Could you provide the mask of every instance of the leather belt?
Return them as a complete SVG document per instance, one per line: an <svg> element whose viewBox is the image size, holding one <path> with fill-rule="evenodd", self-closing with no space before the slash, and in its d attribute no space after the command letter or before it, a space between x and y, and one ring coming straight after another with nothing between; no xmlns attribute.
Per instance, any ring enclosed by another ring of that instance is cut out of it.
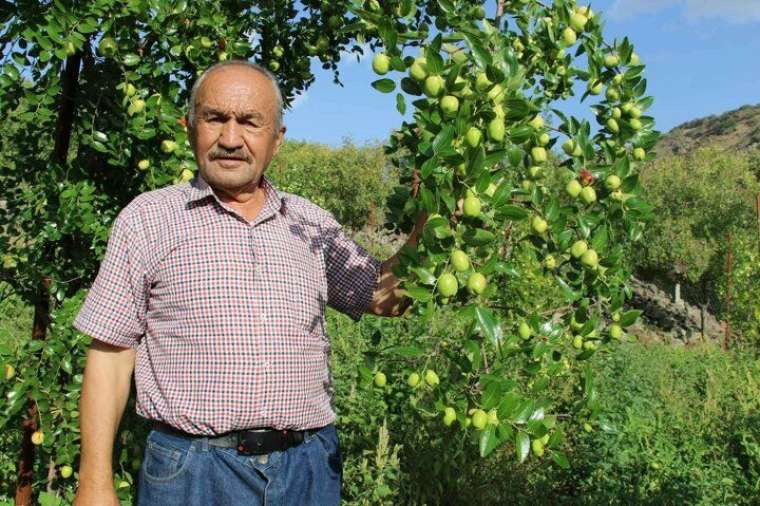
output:
<svg viewBox="0 0 760 506"><path fill-rule="evenodd" d="M232 431L219 436L212 437L187 433L162 422L154 422L153 428L155 430L189 439L208 438L208 445L225 448L236 448L239 453L247 455L257 455L268 454L274 451L283 451L300 444L308 437L323 429L319 428L302 430L281 430L269 428Z"/></svg>

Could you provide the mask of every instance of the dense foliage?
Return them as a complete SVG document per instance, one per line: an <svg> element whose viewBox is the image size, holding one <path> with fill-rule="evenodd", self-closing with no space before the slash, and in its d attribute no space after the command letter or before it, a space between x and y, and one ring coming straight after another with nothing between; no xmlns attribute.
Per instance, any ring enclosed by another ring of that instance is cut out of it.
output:
<svg viewBox="0 0 760 506"><path fill-rule="evenodd" d="M399 90L393 102L401 114L413 106L413 119L396 130L385 147L401 183L391 196L389 228L405 230L421 210L431 214L417 249L405 252L397 272L416 304L407 319L376 325L354 380L382 385L383 374L395 376L384 411L397 412L401 425L390 425L392 434L426 423L430 431L414 440L422 460L456 436L463 452L449 450L431 465L456 484L464 455L510 454L523 463L531 454L545 465L570 466L563 442L580 424L561 424L562 417L594 423L603 415L588 360L621 337L638 314L624 309L630 270L625 249L640 239L652 209L639 196L638 171L657 139L641 63L630 40L604 40L602 15L570 0L499 2L498 6L475 0L440 0L236 2L145 0L98 0L88 3L23 1L2 7L0 117L13 123L4 140L13 155L4 157L0 180L4 198L0 219L1 277L34 309L36 338L6 352L15 371L4 385L0 428L28 425L21 445L36 458L35 485L71 494L72 484L55 474L78 461L77 404L87 339L69 326L99 265L114 217L137 193L193 178L195 170L184 117L188 90L200 71L215 62L239 57L261 62L277 73L287 100L312 82L311 57L332 69L345 51L377 50L372 67L382 77L370 84L382 94ZM377 199L340 201L346 190L339 184L333 201L319 184L308 184L274 167L283 187L312 195L351 225L363 224ZM141 426L128 417L117 444L115 486L126 501L140 456ZM589 101L598 126L564 115L555 105L579 91ZM312 171L318 150L294 144L294 174ZM384 188L386 172L367 177L365 191ZM409 402L398 377L417 385ZM382 453L388 464L396 461L380 432ZM443 493L434 481L425 481L427 496ZM377 153L345 151L377 164ZM554 165L547 152L562 143ZM337 163L334 173L346 175L349 166ZM354 474L358 480L373 480L370 472ZM373 442L380 423L371 421Z"/></svg>
<svg viewBox="0 0 760 506"><path fill-rule="evenodd" d="M760 312L760 289L757 284L760 274L757 259L760 244L755 203L760 190L760 174L757 170L757 152L728 152L715 148L703 148L687 155L658 159L642 171L641 177L646 199L658 210L657 217L645 231L645 248L638 248L632 257L641 271L666 283L681 282L686 296L692 302L708 305L721 319L730 318L736 328L752 343L757 344L758 316ZM737 303L729 310L727 306L727 259L729 234L732 240L734 297Z"/></svg>

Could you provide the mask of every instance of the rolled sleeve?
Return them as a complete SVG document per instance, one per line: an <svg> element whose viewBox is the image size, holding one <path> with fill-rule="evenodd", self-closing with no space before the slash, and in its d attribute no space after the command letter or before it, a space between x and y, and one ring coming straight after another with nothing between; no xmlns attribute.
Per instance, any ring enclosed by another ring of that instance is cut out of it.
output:
<svg viewBox="0 0 760 506"><path fill-rule="evenodd" d="M104 258L101 263L98 274L73 324L77 330L94 338L116 346L125 347L135 347L145 332L146 322L147 280L142 239L132 226L120 215L114 222Z"/></svg>
<svg viewBox="0 0 760 506"><path fill-rule="evenodd" d="M354 321L358 321L366 311L372 300L376 289L381 268L381 262L372 256L363 248L347 236L343 227L330 215L323 226L328 297L328 305L333 308L351 317Z"/></svg>

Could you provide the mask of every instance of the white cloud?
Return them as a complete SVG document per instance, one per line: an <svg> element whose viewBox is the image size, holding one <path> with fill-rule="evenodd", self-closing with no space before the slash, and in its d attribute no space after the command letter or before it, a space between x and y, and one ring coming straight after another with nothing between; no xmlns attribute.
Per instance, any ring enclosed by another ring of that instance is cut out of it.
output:
<svg viewBox="0 0 760 506"><path fill-rule="evenodd" d="M678 7L685 18L692 20L707 18L717 18L734 23L760 22L760 1L756 0L615 0L607 13L610 18L617 21L626 20L644 14L654 13L672 7Z"/></svg>

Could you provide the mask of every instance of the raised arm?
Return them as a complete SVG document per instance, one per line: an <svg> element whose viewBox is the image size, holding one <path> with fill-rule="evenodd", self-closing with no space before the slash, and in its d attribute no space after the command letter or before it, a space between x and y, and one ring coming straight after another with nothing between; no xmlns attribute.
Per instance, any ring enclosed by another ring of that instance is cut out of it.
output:
<svg viewBox="0 0 760 506"><path fill-rule="evenodd" d="M401 316L411 303L411 299L404 295L403 290L399 288L400 280L393 274L392 269L399 261L402 248L398 252L382 263L381 274L371 302L367 311L372 314L380 316ZM404 247L408 246L415 247L428 217L427 213L421 213L405 243Z"/></svg>

